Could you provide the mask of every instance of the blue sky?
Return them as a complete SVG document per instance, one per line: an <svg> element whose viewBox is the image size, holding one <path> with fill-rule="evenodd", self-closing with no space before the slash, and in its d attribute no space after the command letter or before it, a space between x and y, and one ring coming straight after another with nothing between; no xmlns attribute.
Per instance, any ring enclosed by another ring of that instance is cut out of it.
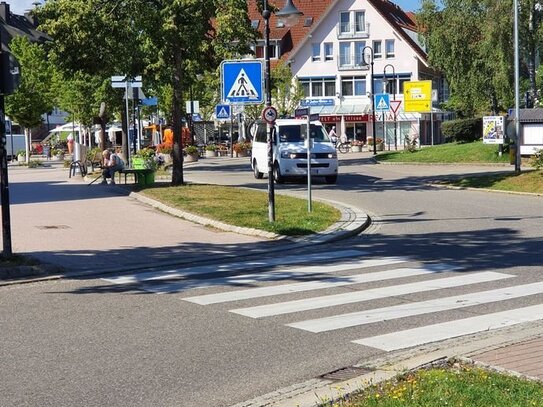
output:
<svg viewBox="0 0 543 407"><path fill-rule="evenodd" d="M24 14L24 11L33 8L32 3L36 0L3 0L10 4L10 10L16 14ZM416 11L420 6L420 0L390 0L397 4L406 11Z"/></svg>
<svg viewBox="0 0 543 407"><path fill-rule="evenodd" d="M390 0L393 2L398 5L405 11L417 11L420 7L420 0Z"/></svg>
<svg viewBox="0 0 543 407"><path fill-rule="evenodd" d="M10 11L16 14L23 15L26 10L33 8L33 7L32 3L36 0L2 0L4 1L10 5Z"/></svg>

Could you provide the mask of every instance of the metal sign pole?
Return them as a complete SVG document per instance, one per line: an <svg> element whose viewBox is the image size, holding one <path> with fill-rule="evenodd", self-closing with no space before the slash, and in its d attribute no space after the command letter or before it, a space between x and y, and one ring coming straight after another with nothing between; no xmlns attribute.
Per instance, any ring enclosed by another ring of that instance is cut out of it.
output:
<svg viewBox="0 0 543 407"><path fill-rule="evenodd" d="M312 200L311 169L311 147L312 141L310 135L310 116L308 113L307 118L307 135L306 139L307 147L307 175L308 193L307 197L308 201L308 212L312 212Z"/></svg>

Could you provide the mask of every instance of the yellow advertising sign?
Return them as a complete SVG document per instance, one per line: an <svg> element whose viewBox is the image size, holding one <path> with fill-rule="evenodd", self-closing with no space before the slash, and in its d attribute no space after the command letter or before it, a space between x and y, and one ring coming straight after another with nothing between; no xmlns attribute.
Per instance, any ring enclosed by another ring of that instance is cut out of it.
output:
<svg viewBox="0 0 543 407"><path fill-rule="evenodd" d="M410 81L404 83L404 112L417 112L422 113L427 112L431 112L432 102L432 81L428 80L429 81Z"/></svg>

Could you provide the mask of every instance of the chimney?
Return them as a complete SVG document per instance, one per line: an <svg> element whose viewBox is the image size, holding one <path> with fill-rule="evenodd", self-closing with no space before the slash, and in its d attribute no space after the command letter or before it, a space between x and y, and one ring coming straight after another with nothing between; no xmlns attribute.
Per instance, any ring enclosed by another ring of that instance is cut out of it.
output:
<svg viewBox="0 0 543 407"><path fill-rule="evenodd" d="M0 4L0 18L3 19L4 22L9 25L10 21L10 5L3 1Z"/></svg>

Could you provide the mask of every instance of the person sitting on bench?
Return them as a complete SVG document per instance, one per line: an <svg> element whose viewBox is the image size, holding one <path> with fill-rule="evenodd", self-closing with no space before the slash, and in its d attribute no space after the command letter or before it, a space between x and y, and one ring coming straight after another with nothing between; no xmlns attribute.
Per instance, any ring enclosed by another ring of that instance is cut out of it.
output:
<svg viewBox="0 0 543 407"><path fill-rule="evenodd" d="M103 185L107 184L107 178L111 178L110 185L114 185L115 183L114 179L115 173L124 169L124 162L119 155L108 150L104 150L102 154L103 158L103 166L102 177L103 179L101 183Z"/></svg>

